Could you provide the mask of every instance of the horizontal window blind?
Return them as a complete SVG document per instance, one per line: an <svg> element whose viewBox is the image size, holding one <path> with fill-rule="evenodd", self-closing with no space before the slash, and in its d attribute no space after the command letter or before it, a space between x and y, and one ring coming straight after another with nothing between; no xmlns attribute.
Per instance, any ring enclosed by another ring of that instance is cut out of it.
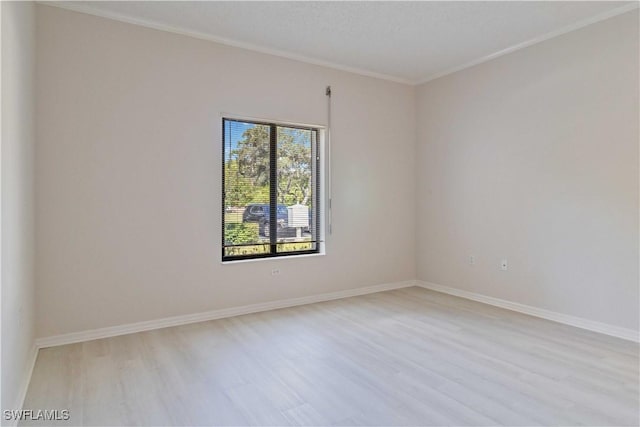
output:
<svg viewBox="0 0 640 427"><path fill-rule="evenodd" d="M318 129L230 119L224 118L223 123L223 251L222 260L246 259L318 252L319 218L319 170Z"/></svg>

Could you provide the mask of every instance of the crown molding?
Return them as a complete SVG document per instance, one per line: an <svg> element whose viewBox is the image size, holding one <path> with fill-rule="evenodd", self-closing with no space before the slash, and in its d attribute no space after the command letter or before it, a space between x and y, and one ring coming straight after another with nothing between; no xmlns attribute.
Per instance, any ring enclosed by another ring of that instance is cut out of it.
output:
<svg viewBox="0 0 640 427"><path fill-rule="evenodd" d="M511 46L457 66L449 68L420 79L409 79L336 63L280 50L243 42L169 25L151 20L130 17L123 14L95 9L85 3L68 2L60 3L53 1L38 1L38 3L59 8L149 28L181 35L274 56L360 75L403 84L417 86L500 57L508 54L602 21L631 11L640 7L640 1L635 1L591 17Z"/></svg>
<svg viewBox="0 0 640 427"><path fill-rule="evenodd" d="M638 8L640 6L640 2L634 2L602 13L561 28L533 38L524 42L513 45L509 47L479 58L461 65L446 69L421 80L414 81L414 85L420 85L431 81L480 64L545 41L571 32L610 18L623 14Z"/></svg>
<svg viewBox="0 0 640 427"><path fill-rule="evenodd" d="M41 1L37 2L41 4L122 22L157 30L181 35L229 46L306 63L373 78L409 85L415 85L414 81L395 76L389 75L309 57L293 53L217 36L173 26L155 21L131 17L117 13L99 10L86 5L73 2L63 3Z"/></svg>

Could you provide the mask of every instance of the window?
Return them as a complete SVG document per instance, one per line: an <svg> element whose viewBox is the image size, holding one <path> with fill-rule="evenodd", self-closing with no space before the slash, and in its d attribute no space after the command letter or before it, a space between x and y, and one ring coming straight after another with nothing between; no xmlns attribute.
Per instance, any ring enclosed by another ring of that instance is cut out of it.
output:
<svg viewBox="0 0 640 427"><path fill-rule="evenodd" d="M320 210L319 171L320 160L319 147L319 130L314 128L223 118L223 234L222 261L315 253L319 252L319 214Z"/></svg>

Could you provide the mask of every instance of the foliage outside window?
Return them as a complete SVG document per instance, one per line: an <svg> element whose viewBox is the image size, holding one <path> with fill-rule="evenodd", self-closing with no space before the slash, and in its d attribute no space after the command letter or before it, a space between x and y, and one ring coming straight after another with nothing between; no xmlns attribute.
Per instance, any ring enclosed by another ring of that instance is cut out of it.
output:
<svg viewBox="0 0 640 427"><path fill-rule="evenodd" d="M318 170L319 158L317 129L240 120L223 119L223 260L228 260L311 253L318 252L319 182Z"/></svg>

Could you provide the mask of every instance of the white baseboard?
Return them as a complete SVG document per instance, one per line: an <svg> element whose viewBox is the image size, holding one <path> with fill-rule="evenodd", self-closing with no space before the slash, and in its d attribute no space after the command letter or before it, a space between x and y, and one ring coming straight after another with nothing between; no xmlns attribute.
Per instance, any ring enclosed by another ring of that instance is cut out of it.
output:
<svg viewBox="0 0 640 427"><path fill-rule="evenodd" d="M640 342L638 331L569 315L506 300L487 296L480 294L424 281L417 280L415 285L428 289L499 307L537 317L565 324L635 342Z"/></svg>
<svg viewBox="0 0 640 427"><path fill-rule="evenodd" d="M116 326L71 333L35 339L37 348L43 348L75 343L110 337L157 329L182 325L265 311L320 302L368 294L407 287L415 286L417 282L413 280L400 282L390 283L315 295L236 307L171 317Z"/></svg>
<svg viewBox="0 0 640 427"><path fill-rule="evenodd" d="M26 371L23 376L23 380L18 393L15 404L13 408L19 410L24 408L24 404L26 396L33 372L35 365L38 353L38 347L34 344L31 349L26 367ZM18 419L7 421L9 426L18 426Z"/></svg>
<svg viewBox="0 0 640 427"><path fill-rule="evenodd" d="M639 335L637 331L543 309L437 284L418 280L409 281L397 282L309 296L209 311L109 327L71 333L36 339L36 345L38 349L99 339L145 331L194 323L271 310L308 304L368 294L407 287L416 286L484 303L522 313L636 342L640 342ZM33 363L38 352L34 351L33 358Z"/></svg>

